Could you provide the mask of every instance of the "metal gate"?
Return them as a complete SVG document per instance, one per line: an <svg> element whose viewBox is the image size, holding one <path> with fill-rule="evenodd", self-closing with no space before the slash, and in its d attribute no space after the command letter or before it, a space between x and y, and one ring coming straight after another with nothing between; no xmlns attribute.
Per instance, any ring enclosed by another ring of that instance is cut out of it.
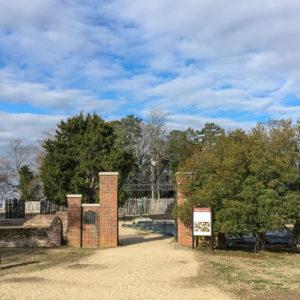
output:
<svg viewBox="0 0 300 300"><path fill-rule="evenodd" d="M175 223L176 221L172 215L172 208L174 204L174 198L176 198L176 193L171 179L166 176L165 178L160 178L160 182L156 182L138 179L134 180L130 179L120 184L120 188L125 194L126 201L119 209L119 221L124 226L130 226L137 229L164 234L177 236L177 227ZM155 192L155 197L154 199L150 196L154 190ZM164 212L158 209L160 206Z"/></svg>
<svg viewBox="0 0 300 300"><path fill-rule="evenodd" d="M17 199L10 199L5 201L5 217L6 219L10 219L25 218L25 201Z"/></svg>

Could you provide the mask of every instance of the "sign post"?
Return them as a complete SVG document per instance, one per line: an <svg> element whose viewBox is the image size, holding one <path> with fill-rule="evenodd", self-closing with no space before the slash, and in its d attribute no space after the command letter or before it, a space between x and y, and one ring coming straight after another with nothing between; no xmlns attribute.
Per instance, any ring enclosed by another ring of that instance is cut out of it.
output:
<svg viewBox="0 0 300 300"><path fill-rule="evenodd" d="M193 210L193 236L192 234L193 240L193 250L194 248L194 242L195 236L210 236L211 238L211 251L212 255L214 252L214 248L213 225L212 208L202 208L194 207Z"/></svg>

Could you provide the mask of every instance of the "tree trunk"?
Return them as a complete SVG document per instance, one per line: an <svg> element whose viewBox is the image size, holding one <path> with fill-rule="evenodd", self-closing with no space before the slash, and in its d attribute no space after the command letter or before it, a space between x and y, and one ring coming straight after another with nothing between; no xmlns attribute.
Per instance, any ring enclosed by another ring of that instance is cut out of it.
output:
<svg viewBox="0 0 300 300"><path fill-rule="evenodd" d="M151 198L154 199L155 199L155 186L154 184L155 180L154 182L155 176L155 170L153 165L151 163Z"/></svg>
<svg viewBox="0 0 300 300"><path fill-rule="evenodd" d="M260 247L260 249L258 250L265 251L266 241L265 234L266 234L265 232L261 232L260 234L259 232Z"/></svg>
<svg viewBox="0 0 300 300"><path fill-rule="evenodd" d="M226 247L226 235L224 233L220 232L218 232L217 236L218 248L221 249L225 249Z"/></svg>
<svg viewBox="0 0 300 300"><path fill-rule="evenodd" d="M300 248L300 215L294 224L293 235L293 244L298 248Z"/></svg>
<svg viewBox="0 0 300 300"><path fill-rule="evenodd" d="M254 251L256 254L259 249L260 244L259 246L259 240L256 234L257 233L253 233L254 243Z"/></svg>
<svg viewBox="0 0 300 300"><path fill-rule="evenodd" d="M160 197L160 180L158 176L157 181L157 198L159 201Z"/></svg>

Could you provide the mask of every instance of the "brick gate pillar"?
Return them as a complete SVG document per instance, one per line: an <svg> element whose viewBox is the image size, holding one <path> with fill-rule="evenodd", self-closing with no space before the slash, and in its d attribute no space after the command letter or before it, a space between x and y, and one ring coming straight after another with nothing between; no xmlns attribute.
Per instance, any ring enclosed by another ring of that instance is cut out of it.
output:
<svg viewBox="0 0 300 300"><path fill-rule="evenodd" d="M192 230L184 225L184 223L180 220L179 216L177 219L178 223L178 233L177 235L178 239L178 243L184 246L187 246L192 247ZM180 176L185 176L184 174L176 173L176 177L178 189L178 206L181 206L187 199L182 193L180 187Z"/></svg>
<svg viewBox="0 0 300 300"><path fill-rule="evenodd" d="M100 239L99 243L100 247L113 247L117 246L118 236L118 172L100 172L99 175L100 204Z"/></svg>
<svg viewBox="0 0 300 300"><path fill-rule="evenodd" d="M81 223L82 222L81 217L81 203L82 195L78 194L70 194L72 195L67 195L68 209L68 223L67 240L67 244L71 246L81 247Z"/></svg>

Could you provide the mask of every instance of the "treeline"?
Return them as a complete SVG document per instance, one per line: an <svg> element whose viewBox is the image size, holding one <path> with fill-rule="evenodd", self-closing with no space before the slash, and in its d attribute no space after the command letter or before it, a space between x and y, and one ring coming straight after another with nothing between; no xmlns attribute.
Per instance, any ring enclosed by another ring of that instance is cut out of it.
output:
<svg viewBox="0 0 300 300"><path fill-rule="evenodd" d="M271 121L267 124L258 124L248 132L239 129L225 133L224 130L220 135L212 137L194 147L189 156L181 162L179 167L183 190L188 199L181 207L177 207L177 213L187 226L192 226L192 207L196 206L213 208L215 219L215 231L221 233L240 236L246 233L252 234L255 240L256 249L264 249L266 241L265 236L267 230L282 230L288 224L294 225L293 238L295 244L300 246L300 122L293 124L291 120L280 120L278 121Z"/></svg>
<svg viewBox="0 0 300 300"><path fill-rule="evenodd" d="M293 124L291 120L271 121L267 124L259 124L247 132L240 129L226 132L215 123L208 123L200 130L189 128L185 130L171 130L166 126L164 113L153 110L145 120L130 114L120 120L107 122L97 114L79 114L59 123L55 131L47 133L39 146L24 146L21 141L11 142L9 153L0 159L0 181L2 198L11 195L17 195L28 202L45 198L59 204L66 204L66 194L73 193L83 194L83 202L98 202L98 171L118 171L120 175L120 205L129 195L122 188L123 183L147 183L151 185L150 197L154 199L169 195L161 195L160 185L164 183L175 183L175 172L186 173L191 175L181 175L182 189L188 200L183 206L176 208L177 214L187 226L191 226L191 207L196 206L212 207L215 213L215 230L221 233L232 235L241 235L246 232L252 234L255 239L257 249L264 248L266 230L281 230L288 224L294 225L294 242L300 245L300 122Z"/></svg>
<svg viewBox="0 0 300 300"><path fill-rule="evenodd" d="M184 131L176 130L169 130L166 126L164 113L153 110L145 120L131 114L117 121L106 122L97 114L79 114L59 123L54 131L46 133L45 138L40 142L40 146L24 146L21 141L16 141L11 144L11 151L0 161L1 169L0 178L1 184L6 193L17 194L26 201L40 200L43 196L56 203L65 204L67 193L78 193L83 194L83 202L98 202L98 171L119 171L120 183L147 183L151 185L150 197L157 199L161 198L160 184L172 182L179 163L187 154L192 146L204 141L212 135L220 134L223 130L218 126L212 123L207 123L201 131L190 128ZM129 196L120 184L120 204Z"/></svg>

